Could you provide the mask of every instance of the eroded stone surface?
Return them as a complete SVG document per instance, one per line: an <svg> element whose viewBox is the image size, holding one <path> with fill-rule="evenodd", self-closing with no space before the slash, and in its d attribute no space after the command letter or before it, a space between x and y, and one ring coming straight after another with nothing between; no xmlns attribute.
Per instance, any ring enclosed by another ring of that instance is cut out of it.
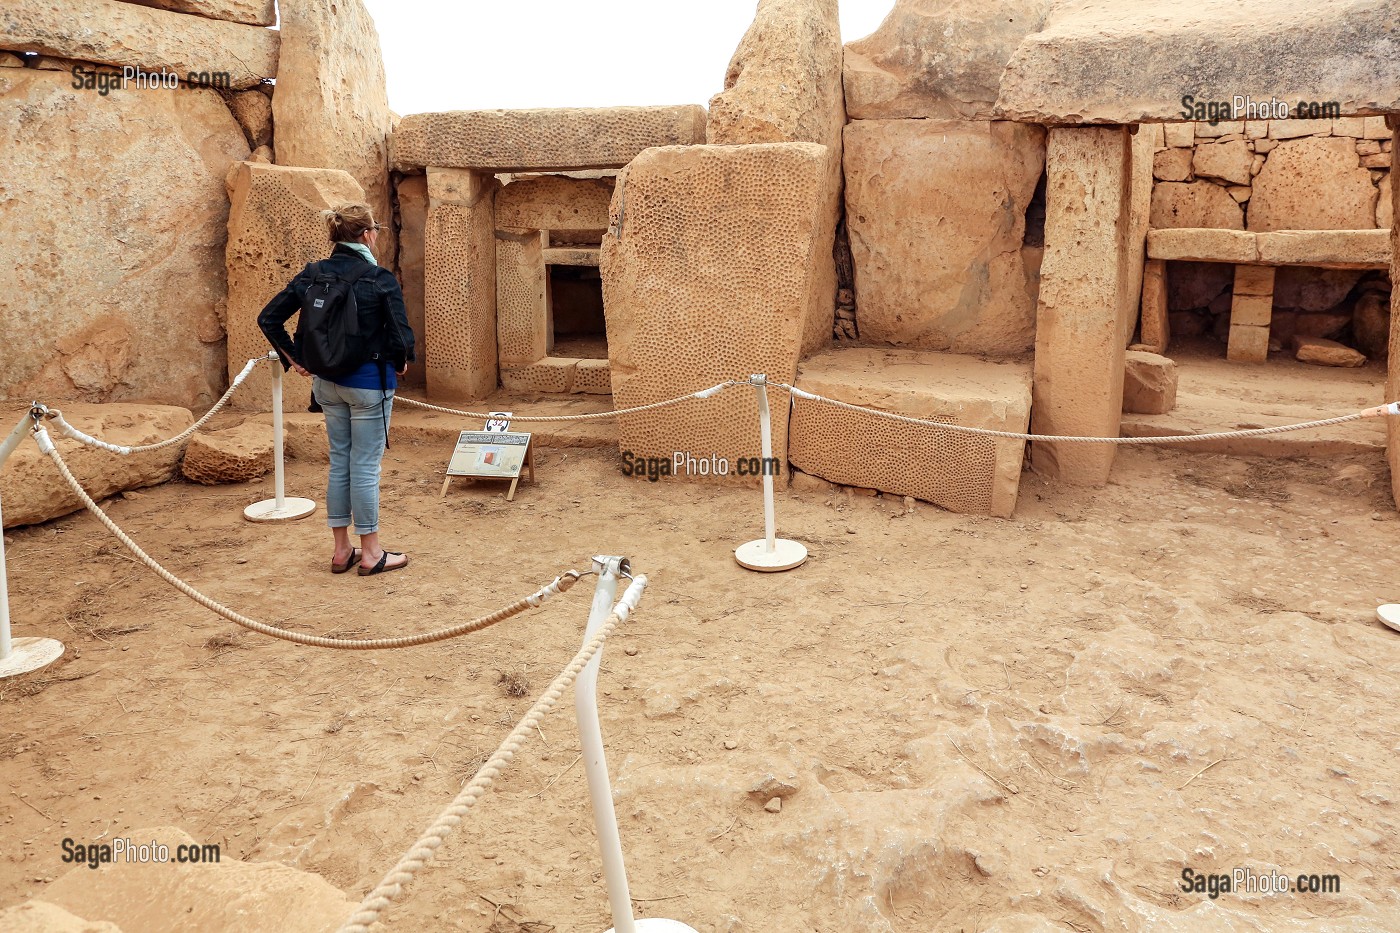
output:
<svg viewBox="0 0 1400 933"><path fill-rule="evenodd" d="M266 355L272 348L255 321L263 308L307 263L328 257L331 247L321 212L335 204L362 199L363 193L354 179L344 172L326 169L304 169L244 162L235 167L228 180L229 217L226 262L228 286L228 377L236 375L250 358ZM266 363L255 370L232 400L232 406L246 410L268 410L271 403L271 370ZM284 374L284 394L287 399L310 398L310 381L290 370ZM286 324L289 333L295 328L295 316Z"/></svg>
<svg viewBox="0 0 1400 933"><path fill-rule="evenodd" d="M623 167L645 148L696 144L705 140L705 109L695 105L667 107L572 108L441 112L408 115L393 131L392 162L399 171L418 170L428 166L480 169L495 172Z"/></svg>
<svg viewBox="0 0 1400 933"><path fill-rule="evenodd" d="M259 478L273 469L274 459L272 430L270 424L253 421L231 428L210 432L201 431L193 436L187 446L180 473L186 478L204 485L213 485L244 482Z"/></svg>
<svg viewBox="0 0 1400 933"><path fill-rule="evenodd" d="M0 470L0 497L5 527L43 522L71 513L84 507L36 444L26 440L13 453ZM61 437L57 431L50 430L60 453L79 483L97 501L115 493L165 482L176 476L182 452L181 445L126 456L118 455ZM136 446L165 440L189 426L194 419L187 409L146 403L96 405L66 402L61 408L65 420L88 435L119 445ZM19 421L20 411L11 409L4 419L11 424Z"/></svg>
<svg viewBox="0 0 1400 933"><path fill-rule="evenodd" d="M793 414L790 459L801 471L840 484L912 496L958 512L1010 517L1016 504L1025 443L1014 439L994 439L901 423L808 400L797 400ZM857 405L947 423L1017 432L1026 430L1030 413L1031 373L1029 363L986 361L963 355L901 350L842 348L803 361L796 385L805 391Z"/></svg>
<svg viewBox="0 0 1400 933"><path fill-rule="evenodd" d="M740 373L764 373L790 383L795 374L806 319L818 284L812 271L828 247L821 239L822 205L828 195L827 148L809 142L734 146L668 147L644 151L619 177L609 219L620 234L605 236L600 253L612 387L618 409L661 400L715 385ZM619 419L620 446L637 456L670 457L675 450L701 451L732 460L758 456L757 433L736 425L757 426L755 391L731 390L711 399ZM772 390L774 456L787 459L787 396ZM731 474L730 481L754 482Z"/></svg>
<svg viewBox="0 0 1400 933"><path fill-rule="evenodd" d="M33 899L0 911L0 928L10 933L121 933L120 927L105 921L87 921L54 904L45 901Z"/></svg>
<svg viewBox="0 0 1400 933"><path fill-rule="evenodd" d="M279 31L144 7L117 0L84 0L82 4L53 2L49 0L9 0L0 16L0 44L12 49L33 51L75 60L115 66L135 66L146 72L172 71L183 80L192 73L228 72L231 87L244 88L278 76Z"/></svg>
<svg viewBox="0 0 1400 933"><path fill-rule="evenodd" d="M72 77L64 72L32 69L0 69L0 151L5 152L0 230L7 258L0 268L0 396L100 402L139 399L199 407L224 391L224 251L227 211L222 181L230 166L249 155L244 135L215 91L185 89L108 95L72 88Z"/></svg>
<svg viewBox="0 0 1400 933"><path fill-rule="evenodd" d="M1022 253L1026 211L1043 168L1043 133L1037 128L1008 123L924 120L862 121L850 123L845 132L846 205L859 305L859 325L862 339L911 347L1009 356L1028 350L1034 342L1034 299Z"/></svg>
<svg viewBox="0 0 1400 933"><path fill-rule="evenodd" d="M1244 229L1244 215L1239 205L1224 188L1210 182L1198 181L1189 183L1165 182L1155 186L1152 195L1151 224L1152 228L1213 228L1239 230Z"/></svg>
<svg viewBox="0 0 1400 933"><path fill-rule="evenodd" d="M1123 396L1123 411L1132 413L1159 414L1169 412L1175 407L1178 381L1175 362L1168 358L1151 352L1135 350L1126 350Z"/></svg>
<svg viewBox="0 0 1400 933"><path fill-rule="evenodd" d="M235 93L228 98L229 108L243 130L250 146L254 149L269 145L273 138L272 106L270 98L260 91L253 90Z"/></svg>
<svg viewBox="0 0 1400 933"><path fill-rule="evenodd" d="M1057 4L1041 31L1026 36L1006 66L995 116L1049 123L1081 122L1119 124L1181 119L1182 95L1196 90L1201 98L1211 89L1201 88L1202 63L1209 63L1211 88L1236 89L1266 88L1281 101L1316 101L1321 93L1338 102L1343 114L1378 113L1400 110L1400 37L1394 27L1394 11L1388 5L1359 0L1319 4L1310 0L1275 0L1262 18L1255 7L1230 0L1171 1L1127 0L1115 3L1068 2Z"/></svg>
<svg viewBox="0 0 1400 933"><path fill-rule="evenodd" d="M387 225L379 234L374 250L381 264L392 268L396 249L388 177L388 139L393 126L377 30L362 0L337 0L333 5L317 0L282 0L279 27L282 38L278 78L272 102L277 130L276 151L279 165L346 171L358 182L378 221Z"/></svg>
<svg viewBox="0 0 1400 933"><path fill-rule="evenodd" d="M1347 138L1307 138L1281 142L1268 156L1266 163L1253 182L1253 191L1248 214L1248 229L1255 231L1304 230L1357 230L1375 228L1377 192L1368 171L1359 166L1354 142ZM1319 179L1325 179L1323 188L1319 191Z"/></svg>
<svg viewBox="0 0 1400 933"><path fill-rule="evenodd" d="M208 18L261 26L272 26L276 20L275 0L123 0L125 2Z"/></svg>
<svg viewBox="0 0 1400 933"><path fill-rule="evenodd" d="M425 382L425 361L429 355L424 315L425 251L425 235L428 205L426 177L422 175L401 177L396 187L400 224L397 262L399 279L403 290L407 317L417 339L416 349L417 361L410 363L404 380L407 385L423 386Z"/></svg>
<svg viewBox="0 0 1400 933"><path fill-rule="evenodd" d="M1301 335L1294 335L1292 342L1296 358L1300 361L1320 365L1351 368L1359 367L1365 364L1366 358L1363 354L1338 342L1324 338Z"/></svg>
<svg viewBox="0 0 1400 933"><path fill-rule="evenodd" d="M998 96L1002 73L1022 39L1040 28L1052 5L1050 0L899 0L875 33L847 45L844 67L846 107L852 119L935 118L988 118Z"/></svg>

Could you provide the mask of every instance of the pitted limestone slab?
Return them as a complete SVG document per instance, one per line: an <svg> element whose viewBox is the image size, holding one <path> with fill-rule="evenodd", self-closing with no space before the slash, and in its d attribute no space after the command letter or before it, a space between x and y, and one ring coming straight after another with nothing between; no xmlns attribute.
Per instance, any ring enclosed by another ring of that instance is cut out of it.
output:
<svg viewBox="0 0 1400 933"><path fill-rule="evenodd" d="M916 497L956 512L1010 517L1015 507L1025 446L1021 440L989 438L900 422L800 398L794 404L789 458L799 470L837 483ZM1029 363L987 361L959 354L866 348L833 349L801 363L796 387L822 396L883 411L965 426L1024 433L1030 421L1031 368Z"/></svg>
<svg viewBox="0 0 1400 933"><path fill-rule="evenodd" d="M802 341L804 321L820 283L815 268L829 256L830 244L822 240L823 208L830 183L827 148L810 142L727 146L666 147L644 151L619 177L610 217L614 232L604 238L600 256L611 379L618 409L663 400L757 372L788 382L794 377ZM621 448L641 457L670 457L676 451L735 460L759 455L756 389L731 389L714 398L619 418ZM774 456L787 459L786 395L772 389Z"/></svg>
<svg viewBox="0 0 1400 933"><path fill-rule="evenodd" d="M294 168L245 162L238 164L228 178L228 194L231 205L226 256L228 287L227 341L230 379L239 372L250 358L267 354L272 349L256 323L264 306L308 263L328 257L331 248L321 211L339 203L363 200L363 191L351 176L338 170ZM271 366L263 365L255 369L231 402L234 408L264 412L271 407ZM289 370L284 377L285 399L309 399L310 381ZM295 315L286 325L291 332L296 320Z"/></svg>
<svg viewBox="0 0 1400 933"><path fill-rule="evenodd" d="M393 133L391 145L393 167L403 172L432 166L476 169L495 172L623 167L641 151L651 147L694 144L705 141L705 109L696 105L675 106L462 111L415 114L405 117Z"/></svg>

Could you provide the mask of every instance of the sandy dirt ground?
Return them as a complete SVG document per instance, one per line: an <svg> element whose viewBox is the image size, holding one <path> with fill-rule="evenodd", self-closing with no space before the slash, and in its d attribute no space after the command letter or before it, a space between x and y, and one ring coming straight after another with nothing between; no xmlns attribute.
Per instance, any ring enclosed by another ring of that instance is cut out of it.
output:
<svg viewBox="0 0 1400 933"><path fill-rule="evenodd" d="M1397 523L1380 457L1291 462L1127 449L1106 490L1060 488L1027 473L1015 521L953 515L926 505L805 488L778 497L780 530L810 547L811 561L788 575L757 575L736 567L731 549L761 531L756 491L622 478L615 452L544 450L538 487L523 486L513 505L491 484L437 496L443 450L397 444L385 460L385 542L413 555L409 570L380 577L332 576L322 516L280 528L242 522L241 506L270 495L270 481L211 489L176 482L109 501L113 517L176 573L241 611L297 630L365 637L440 627L511 601L598 552L627 554L652 581L639 612L608 646L599 695L637 912L683 920L702 932L1400 930L1399 753L1400 635L1374 621L1376 604L1400 600ZM64 872L59 840L93 841L147 826L174 825L240 859L294 863L358 898L393 864L578 648L591 586L474 637L423 648L373 653L319 651L244 633L181 596L131 560L91 517L81 514L7 535L16 633L61 637L69 652L54 668L0 684L0 906L38 896ZM595 933L611 926L570 704L564 704L386 917L386 930ZM1340 894L1208 894L1182 891L1183 868L1207 875L1246 867L1258 873L1338 875ZM289 491L321 498L322 464L291 463ZM764 810L780 784L781 812Z"/></svg>

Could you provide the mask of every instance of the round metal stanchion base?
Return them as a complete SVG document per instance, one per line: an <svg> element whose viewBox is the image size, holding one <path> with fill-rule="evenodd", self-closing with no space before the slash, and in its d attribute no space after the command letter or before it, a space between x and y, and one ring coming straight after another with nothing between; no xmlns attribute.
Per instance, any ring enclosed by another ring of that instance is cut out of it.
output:
<svg viewBox="0 0 1400 933"><path fill-rule="evenodd" d="M638 933L698 933L691 927L678 921L656 918L644 918L635 921L635 927ZM606 931L608 933L615 933L615 928Z"/></svg>
<svg viewBox="0 0 1400 933"><path fill-rule="evenodd" d="M1377 607L1377 615L1380 621L1393 630L1400 631L1400 604L1387 604Z"/></svg>
<svg viewBox="0 0 1400 933"><path fill-rule="evenodd" d="M298 497L286 497L283 501L283 508L278 509L276 499L263 500L244 509L244 519L255 522L276 522L298 520L313 514L317 508L316 502L310 499Z"/></svg>
<svg viewBox="0 0 1400 933"><path fill-rule="evenodd" d="M738 563L747 569L764 572L777 572L792 569L802 564L808 556L805 546L793 540L777 538L773 550L768 552L766 539L759 539L745 543L735 550L735 556Z"/></svg>
<svg viewBox="0 0 1400 933"><path fill-rule="evenodd" d="M9 656L0 660L0 679L6 678L40 669L57 660L64 652L64 645L55 639L32 637L13 638L11 645L12 651Z"/></svg>

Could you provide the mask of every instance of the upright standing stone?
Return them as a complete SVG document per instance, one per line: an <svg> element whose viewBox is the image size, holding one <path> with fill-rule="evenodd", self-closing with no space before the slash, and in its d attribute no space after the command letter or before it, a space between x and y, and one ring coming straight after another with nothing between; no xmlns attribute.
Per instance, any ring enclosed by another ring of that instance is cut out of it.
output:
<svg viewBox="0 0 1400 933"><path fill-rule="evenodd" d="M1047 146L1047 205L1044 255L1038 304L1032 415L1033 433L1117 437L1121 420L1125 357L1122 290L1128 286L1126 245L1130 228L1130 137L1125 127L1099 128L1052 128ZM1032 466L1039 472L1075 484L1101 485L1108 480L1115 453L1114 445L1035 442L1032 446Z"/></svg>
<svg viewBox="0 0 1400 933"><path fill-rule="evenodd" d="M1153 353L1159 354L1164 353L1169 343L1170 333L1166 269L1166 261L1161 259L1150 259L1145 263L1141 299L1141 326L1140 341Z"/></svg>
<svg viewBox="0 0 1400 933"><path fill-rule="evenodd" d="M425 362L429 354L424 325L424 285L425 235L428 205L426 175L409 175L399 179L396 189L400 222L399 230L398 273L404 295L407 317L417 339L416 351L417 361L410 364L404 381L407 385L421 387L425 385Z"/></svg>
<svg viewBox="0 0 1400 933"><path fill-rule="evenodd" d="M756 15L729 64L722 92L710 100L706 140L711 144L739 144L809 142L826 146L829 154L827 200L823 207L823 225L820 236L829 244L815 271L820 280L804 322L803 353L810 353L830 343L833 329L837 278L833 249L840 210L842 130L846 122L842 84L842 50L836 0L760 0Z"/></svg>
<svg viewBox="0 0 1400 933"><path fill-rule="evenodd" d="M361 199L364 194L354 179L342 171L293 168L244 162L235 167L227 182L230 209L226 255L228 290L228 370L232 379L250 358L267 354L272 348L256 324L261 309L308 263L328 257L331 247L321 212L334 204ZM267 411L270 407L271 369L266 364L257 368L231 402L238 409ZM309 399L310 381L288 370L284 390L289 399ZM295 316L288 323L289 332L295 324ZM289 410L297 409L288 401Z"/></svg>
<svg viewBox="0 0 1400 933"><path fill-rule="evenodd" d="M494 198L498 185L493 176L462 169L429 169L427 173L428 202L424 258L424 319L425 341L432 349L425 362L427 391L437 399L464 402L480 399L495 389L498 381L496 326L496 266L494 224Z"/></svg>
<svg viewBox="0 0 1400 933"><path fill-rule="evenodd" d="M804 316L818 283L816 267L830 252L822 236L822 213L829 181L827 148L809 142L732 146L663 147L644 151L619 176L610 212L611 227L599 250L615 407L622 408L674 398L745 374L766 373L773 381L793 382L801 347ZM755 389L730 389L717 397L619 418L620 447L634 456L670 459L678 451L729 461L759 456ZM788 397L771 389L773 454L784 464L787 458ZM729 481L754 482L730 470Z"/></svg>
<svg viewBox="0 0 1400 933"><path fill-rule="evenodd" d="M1400 400L1400 287L1393 287L1391 291L1390 331L1387 370L1386 400ZM1400 507L1400 416L1388 416L1387 458L1389 463L1393 498ZM1387 119L1387 124L1392 130L1391 198L1393 216L1400 217L1400 184L1394 184L1394 179L1400 178L1400 114L1392 114ZM1390 274L1392 283L1400 284L1400 223L1394 223L1390 232L1392 255Z"/></svg>
<svg viewBox="0 0 1400 933"><path fill-rule="evenodd" d="M360 184L377 220L388 225L380 234L375 250L381 264L392 268L396 251L388 178L388 139L394 123L387 99L384 67L375 25L361 0L284 0L279 4L281 47L273 104L277 162L282 165L346 170Z"/></svg>

